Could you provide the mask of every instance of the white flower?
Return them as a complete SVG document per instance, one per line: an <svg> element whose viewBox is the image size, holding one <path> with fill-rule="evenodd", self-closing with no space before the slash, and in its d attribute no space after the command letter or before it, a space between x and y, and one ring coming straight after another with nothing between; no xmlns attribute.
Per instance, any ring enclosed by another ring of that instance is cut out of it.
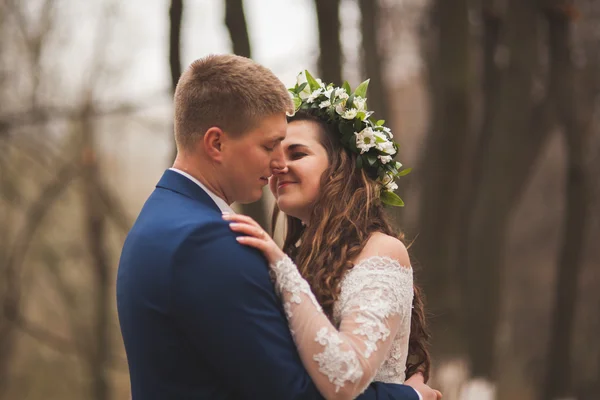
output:
<svg viewBox="0 0 600 400"><path fill-rule="evenodd" d="M392 175L386 174L384 178L379 180L384 186L386 191L392 192L398 189L398 185L394 182L394 178Z"/></svg>
<svg viewBox="0 0 600 400"><path fill-rule="evenodd" d="M355 133L356 138L357 138L356 142L357 148L361 149L361 154L366 153L370 149L375 146L375 137L372 128L368 127L359 132L360 133Z"/></svg>
<svg viewBox="0 0 600 400"><path fill-rule="evenodd" d="M333 87L330 87L323 92L324 96L326 96L329 100L331 96L331 93L332 95L334 89Z"/></svg>
<svg viewBox="0 0 600 400"><path fill-rule="evenodd" d="M299 96L303 101L307 99L311 94L311 92L309 86L307 85L299 94Z"/></svg>
<svg viewBox="0 0 600 400"><path fill-rule="evenodd" d="M342 118L350 120L355 118L358 112L359 111L354 108L347 110L342 114Z"/></svg>
<svg viewBox="0 0 600 400"><path fill-rule="evenodd" d="M374 133L375 137L381 142L384 142L389 141L386 135L385 135L379 130L375 130Z"/></svg>
<svg viewBox="0 0 600 400"><path fill-rule="evenodd" d="M321 79L317 78L315 79L321 88L325 88L325 86Z"/></svg>
<svg viewBox="0 0 600 400"><path fill-rule="evenodd" d="M380 160L382 164L387 164L387 163L392 161L392 156L387 155L385 156L379 155L378 157Z"/></svg>
<svg viewBox="0 0 600 400"><path fill-rule="evenodd" d="M310 96L306 99L307 103L313 103L321 94L323 90L324 89L320 88L311 93Z"/></svg>
<svg viewBox="0 0 600 400"><path fill-rule="evenodd" d="M335 91L335 97L337 97L343 99L348 99L349 97L349 96L343 88L336 88Z"/></svg>
<svg viewBox="0 0 600 400"><path fill-rule="evenodd" d="M307 82L307 80L304 72L302 71L297 75L296 80L297 85L299 86L302 84Z"/></svg>
<svg viewBox="0 0 600 400"><path fill-rule="evenodd" d="M336 106L336 111L339 115L343 115L345 112L345 102L342 102Z"/></svg>
<svg viewBox="0 0 600 400"><path fill-rule="evenodd" d="M396 154L396 150L392 142L388 141L383 141L385 142L377 143L376 146L377 150L381 151L389 155L392 155Z"/></svg>
<svg viewBox="0 0 600 400"><path fill-rule="evenodd" d="M359 111L366 111L365 106L366 108L366 99L363 98L359 96L358 96L354 98L353 102L353 106Z"/></svg>
<svg viewBox="0 0 600 400"><path fill-rule="evenodd" d="M327 101L323 101L319 104L319 108L326 108L331 106L331 104L330 100L325 100Z"/></svg>

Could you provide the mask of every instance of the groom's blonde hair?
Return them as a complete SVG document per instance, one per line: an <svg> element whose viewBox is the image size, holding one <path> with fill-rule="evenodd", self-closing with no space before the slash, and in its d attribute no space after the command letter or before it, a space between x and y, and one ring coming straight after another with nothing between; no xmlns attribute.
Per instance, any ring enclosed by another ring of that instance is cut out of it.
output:
<svg viewBox="0 0 600 400"><path fill-rule="evenodd" d="M282 82L267 68L247 58L234 55L210 55L193 62L183 73L178 82L174 97L174 133L178 151L192 148L209 128L218 127L231 135L240 135L256 126L262 118L292 110L293 106L289 93Z"/></svg>

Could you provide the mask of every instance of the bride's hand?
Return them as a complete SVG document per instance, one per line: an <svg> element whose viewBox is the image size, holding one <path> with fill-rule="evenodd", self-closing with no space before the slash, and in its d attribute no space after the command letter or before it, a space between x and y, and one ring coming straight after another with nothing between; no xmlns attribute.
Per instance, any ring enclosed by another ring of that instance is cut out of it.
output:
<svg viewBox="0 0 600 400"><path fill-rule="evenodd" d="M237 237L238 242L244 245L254 247L263 252L270 265L274 264L278 261L285 257L285 253L280 249L274 241L262 228L258 223L248 216L236 214L223 214L223 218L227 221L231 222L229 227L234 231L246 235Z"/></svg>

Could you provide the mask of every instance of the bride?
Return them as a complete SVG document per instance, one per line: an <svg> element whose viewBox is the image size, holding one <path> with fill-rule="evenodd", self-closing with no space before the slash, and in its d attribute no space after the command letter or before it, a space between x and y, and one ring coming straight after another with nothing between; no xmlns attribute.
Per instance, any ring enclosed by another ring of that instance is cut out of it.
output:
<svg viewBox="0 0 600 400"><path fill-rule="evenodd" d="M391 133L382 121L373 122L366 108L367 80L352 93L346 82L341 88L324 84L304 71L292 91L297 113L289 117L287 135L282 143L288 167L272 175L270 187L277 201L277 207L288 216L283 252L249 216L224 214L232 229L241 234L237 239L240 243L260 249L268 259L277 291L283 303L291 331L303 363L322 395L328 399L353 399L373 381L400 383L419 373L428 380L430 365L423 305L419 289L415 287L407 248L394 232L384 212L383 204L402 206L402 201L393 191L398 188L393 179L404 174L399 163L391 159L398 152Z"/></svg>

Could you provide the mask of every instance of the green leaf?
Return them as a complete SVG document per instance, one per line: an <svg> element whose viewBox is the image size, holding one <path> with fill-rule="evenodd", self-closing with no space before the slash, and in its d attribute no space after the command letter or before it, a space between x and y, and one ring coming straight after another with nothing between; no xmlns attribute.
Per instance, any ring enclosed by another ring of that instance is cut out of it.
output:
<svg viewBox="0 0 600 400"><path fill-rule="evenodd" d="M367 154L366 157L369 165L372 166L377 162L377 156L373 154Z"/></svg>
<svg viewBox="0 0 600 400"><path fill-rule="evenodd" d="M367 80L361 83L356 89L354 93L355 96L359 96L363 98L366 98L366 95L369 83L370 80L368 78Z"/></svg>
<svg viewBox="0 0 600 400"><path fill-rule="evenodd" d="M301 85L297 86L296 91L295 93L298 94L303 91L303 89L309 84L306 82L302 83Z"/></svg>
<svg viewBox="0 0 600 400"><path fill-rule="evenodd" d="M309 70L305 70L305 74L307 79L307 81L310 86L311 91L313 91L319 89L320 87L319 83L316 81L308 71Z"/></svg>
<svg viewBox="0 0 600 400"><path fill-rule="evenodd" d="M342 86L342 87L346 92L349 95L353 94L352 93L351 88L348 82L346 81L345 81Z"/></svg>
<svg viewBox="0 0 600 400"><path fill-rule="evenodd" d="M396 194L392 192L384 191L381 195L381 199L384 204L391 206L403 207L404 203L402 199Z"/></svg>
<svg viewBox="0 0 600 400"><path fill-rule="evenodd" d="M328 107L326 112L330 119L333 119L335 116L335 112L336 114L334 107Z"/></svg>
<svg viewBox="0 0 600 400"><path fill-rule="evenodd" d="M354 95L350 95L346 102L346 109L354 108L353 107Z"/></svg>
<svg viewBox="0 0 600 400"><path fill-rule="evenodd" d="M300 98L295 96L293 99L293 103L294 103L295 110L298 110L301 105L302 101Z"/></svg>
<svg viewBox="0 0 600 400"><path fill-rule="evenodd" d="M412 170L412 168L407 168L403 170L398 173L399 178L400 177L408 175Z"/></svg>
<svg viewBox="0 0 600 400"><path fill-rule="evenodd" d="M362 169L363 165L363 162L362 157L363 156L359 155L356 160L356 166L358 169Z"/></svg>
<svg viewBox="0 0 600 400"><path fill-rule="evenodd" d="M341 122L339 125L339 129L342 134L345 135L350 135L354 136L355 131L354 130L353 126L350 124Z"/></svg>
<svg viewBox="0 0 600 400"><path fill-rule="evenodd" d="M385 124L385 120L379 120L376 122L376 126L383 126Z"/></svg>
<svg viewBox="0 0 600 400"><path fill-rule="evenodd" d="M351 136L352 135L343 134L341 138L341 141L344 146L348 147L353 137L353 135Z"/></svg>
<svg viewBox="0 0 600 400"><path fill-rule="evenodd" d="M349 146L350 150L356 153L360 153L360 152L356 144L356 139L354 138L351 140L349 140Z"/></svg>

